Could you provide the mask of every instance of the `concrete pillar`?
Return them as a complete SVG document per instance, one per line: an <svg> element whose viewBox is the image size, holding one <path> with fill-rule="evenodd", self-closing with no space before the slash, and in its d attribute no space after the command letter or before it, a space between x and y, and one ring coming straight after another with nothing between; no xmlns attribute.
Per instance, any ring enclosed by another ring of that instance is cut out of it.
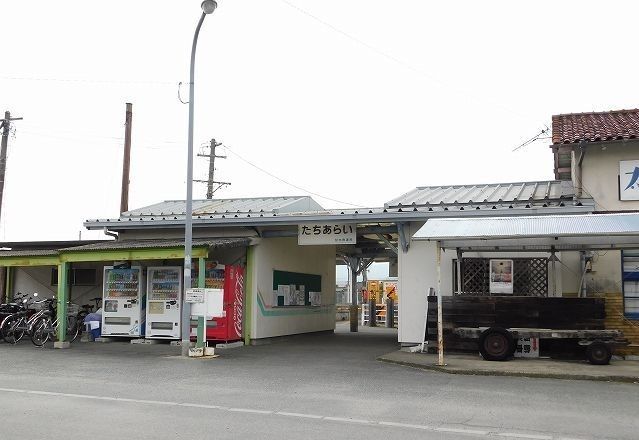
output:
<svg viewBox="0 0 639 440"><path fill-rule="evenodd" d="M358 310L357 279L357 273L358 259L350 257L349 260L349 264L351 272L351 294L350 317L350 332L358 332Z"/></svg>

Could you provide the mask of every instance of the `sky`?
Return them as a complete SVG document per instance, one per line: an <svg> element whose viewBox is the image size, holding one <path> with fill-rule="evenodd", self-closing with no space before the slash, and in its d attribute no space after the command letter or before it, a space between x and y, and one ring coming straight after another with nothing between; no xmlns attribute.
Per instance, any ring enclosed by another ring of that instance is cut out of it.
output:
<svg viewBox="0 0 639 440"><path fill-rule="evenodd" d="M213 138L225 145L217 152L228 157L217 161L216 180L232 182L214 194L220 198L293 195L312 195L323 207L379 206L417 186L544 180L553 178L553 160L546 137L520 149L516 148L549 126L552 114L636 108L639 101L634 54L636 2L543 1L529 2L496 1L260 0L220 0L218 9L203 24L197 49L195 87L195 154ZM105 237L99 232L83 230L84 219L116 217L119 213L124 130L125 102L134 104L129 208L137 208L164 200L185 199L188 108L180 99L187 100L191 41L201 10L198 0L16 1L0 0L0 37L3 42L3 61L0 65L0 105L16 117L9 143L5 189L0 222L1 241L67 240ZM206 179L207 161L195 158L195 179ZM205 198L205 185L194 183L194 198Z"/></svg>

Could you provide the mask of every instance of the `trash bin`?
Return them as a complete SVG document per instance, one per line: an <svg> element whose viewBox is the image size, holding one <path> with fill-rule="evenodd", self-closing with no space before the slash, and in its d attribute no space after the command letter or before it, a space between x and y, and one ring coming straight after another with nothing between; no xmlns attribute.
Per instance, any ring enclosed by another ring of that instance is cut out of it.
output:
<svg viewBox="0 0 639 440"><path fill-rule="evenodd" d="M84 321L87 331L90 333L92 341L101 336L101 318L102 320L101 314L97 313L90 313L85 317Z"/></svg>
<svg viewBox="0 0 639 440"><path fill-rule="evenodd" d="M90 328L90 332L93 339L99 338L101 335L100 321L89 321Z"/></svg>

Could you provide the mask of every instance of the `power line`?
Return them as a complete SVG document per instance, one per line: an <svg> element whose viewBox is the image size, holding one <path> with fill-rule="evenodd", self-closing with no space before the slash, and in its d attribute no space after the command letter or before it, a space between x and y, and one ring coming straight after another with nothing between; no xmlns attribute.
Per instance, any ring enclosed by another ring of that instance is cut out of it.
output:
<svg viewBox="0 0 639 440"><path fill-rule="evenodd" d="M534 136L513 149L513 152L518 150L539 140L545 139L549 139L551 137L547 136L544 136L548 134L550 130L548 126L544 126L546 127L539 132L539 133Z"/></svg>
<svg viewBox="0 0 639 440"><path fill-rule="evenodd" d="M321 24L377 54L414 72L460 95L471 98L478 102L487 104L506 112L517 116L520 118L532 121L530 117L519 113L498 103L488 101L472 94L464 90L454 86L440 79L435 77L395 56L376 47L354 36L309 12L292 3L288 0L280 0L285 4Z"/></svg>
<svg viewBox="0 0 639 440"><path fill-rule="evenodd" d="M175 85L175 82L142 80L137 81L133 80L115 80L97 79L75 78L32 77L8 76L0 76L0 80L30 81L49 82L83 83L100 84L119 84L124 85L128 84L137 85Z"/></svg>
<svg viewBox="0 0 639 440"><path fill-rule="evenodd" d="M230 146L223 145L227 152L228 152L239 158L239 159L262 172L285 184L309 194L314 195L323 199L329 200L338 203L344 204L355 207L363 207L366 205L360 204L355 204L327 197L296 185L289 182L275 175L253 163L238 154L232 150Z"/></svg>

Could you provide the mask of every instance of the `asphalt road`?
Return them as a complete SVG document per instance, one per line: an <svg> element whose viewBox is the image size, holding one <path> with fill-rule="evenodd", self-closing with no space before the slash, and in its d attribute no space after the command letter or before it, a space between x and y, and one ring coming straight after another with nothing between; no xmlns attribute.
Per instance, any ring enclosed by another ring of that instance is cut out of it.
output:
<svg viewBox="0 0 639 440"><path fill-rule="evenodd" d="M638 439L639 428L639 385L563 380L451 375L408 368L374 361L377 356L397 349L396 334L386 329L365 329L357 334L347 333L345 324L339 324L336 335L305 335L269 345L225 350L218 359L181 359L178 348L160 345L77 343L69 350L38 349L26 341L16 346L0 345L0 398L3 420L0 436L1 440L90 438L95 439L322 439L463 439L512 438L546 440L571 439Z"/></svg>

